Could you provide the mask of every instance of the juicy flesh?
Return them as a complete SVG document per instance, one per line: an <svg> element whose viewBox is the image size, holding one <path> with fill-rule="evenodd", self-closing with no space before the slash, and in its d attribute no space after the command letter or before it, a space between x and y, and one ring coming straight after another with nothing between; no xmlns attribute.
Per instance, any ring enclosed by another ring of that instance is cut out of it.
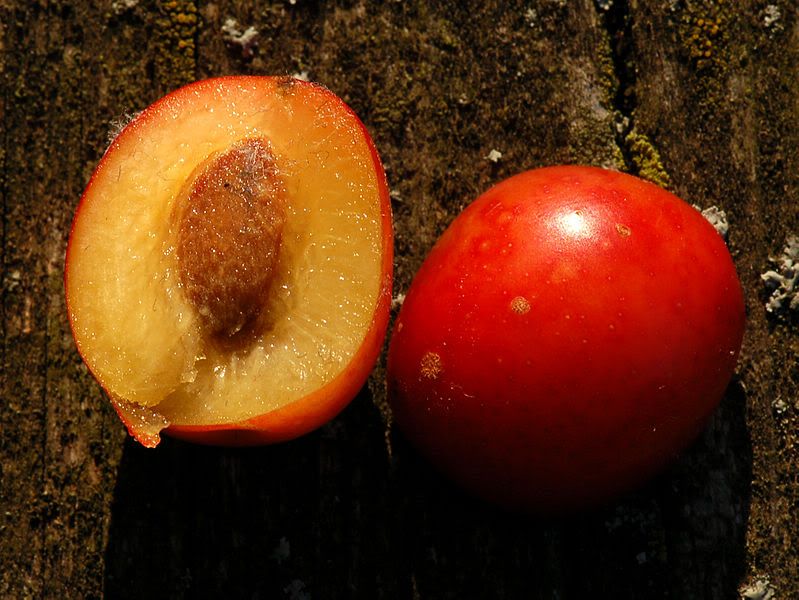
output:
<svg viewBox="0 0 799 600"><path fill-rule="evenodd" d="M370 149L357 120L322 91L307 87L282 90L275 87L237 85L234 90L220 85L212 94L195 92L195 98L173 97L162 103L155 114L134 121L113 145L89 187L74 224L67 263L67 294L73 330L84 359L114 400L148 407L172 423L189 425L234 422L273 410L315 391L340 373L359 347L370 326L381 283L381 222L379 185ZM245 347L230 349L209 342L205 327L181 280L177 248L181 221L172 216L184 185L202 162L248 139L268 139L286 201L280 245L263 310L270 320Z"/></svg>

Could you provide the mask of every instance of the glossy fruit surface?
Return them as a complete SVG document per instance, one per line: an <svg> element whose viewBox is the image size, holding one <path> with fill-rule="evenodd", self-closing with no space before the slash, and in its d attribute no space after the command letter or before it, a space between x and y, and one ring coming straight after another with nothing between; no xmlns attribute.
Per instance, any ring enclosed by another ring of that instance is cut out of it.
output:
<svg viewBox="0 0 799 600"><path fill-rule="evenodd" d="M413 281L396 322L390 348L388 368L389 393L397 424L412 443L440 469L483 498L514 509L550 512L581 508L606 500L649 477L694 439L718 404L733 373L742 340L745 316L741 287L724 241L697 210L660 188L629 175L588 167L553 167L526 172L499 183L467 207L440 238Z"/></svg>
<svg viewBox="0 0 799 600"><path fill-rule="evenodd" d="M161 428L175 436L210 444L258 444L290 439L319 426L337 414L361 388L380 350L387 324L392 275L392 227L387 185L378 155L364 125L340 99L321 86L285 77L227 77L196 82L167 96L143 111L114 139L89 182L74 219L67 255L65 278L69 317L79 351L131 432L143 445L157 445Z"/></svg>

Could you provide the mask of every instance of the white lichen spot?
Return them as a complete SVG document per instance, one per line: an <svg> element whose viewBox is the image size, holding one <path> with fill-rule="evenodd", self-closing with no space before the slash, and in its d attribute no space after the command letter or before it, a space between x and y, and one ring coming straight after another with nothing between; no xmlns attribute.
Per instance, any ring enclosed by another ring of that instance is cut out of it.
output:
<svg viewBox="0 0 799 600"><path fill-rule="evenodd" d="M766 6L763 12L763 23L765 27L769 29L776 28L779 26L779 22L782 16L779 6L772 4Z"/></svg>
<svg viewBox="0 0 799 600"><path fill-rule="evenodd" d="M112 9L115 14L119 15L123 13L136 7L138 3L138 0L115 0L112 4Z"/></svg>
<svg viewBox="0 0 799 600"><path fill-rule="evenodd" d="M726 241L729 230L729 224L725 212L714 205L708 208L704 209L696 205L692 206L699 211L706 220L711 223L716 230Z"/></svg>
<svg viewBox="0 0 799 600"><path fill-rule="evenodd" d="M311 80L310 79L309 72L305 70L297 72L296 72L291 75L293 78L298 80L307 82Z"/></svg>
<svg viewBox="0 0 799 600"><path fill-rule="evenodd" d="M776 590L770 581L768 577L763 577L758 579L750 585L743 587L739 590L740 597L745 600L775 600L776 596Z"/></svg>
<svg viewBox="0 0 799 600"><path fill-rule="evenodd" d="M525 20L530 27L535 27L537 23L538 17L537 11L533 8L528 8L525 12Z"/></svg>
<svg viewBox="0 0 799 600"><path fill-rule="evenodd" d="M760 276L771 293L766 303L766 310L773 314L779 314L789 310L794 311L799 310L799 239L795 236L790 236L780 257L769 259L778 267L774 270L768 270Z"/></svg>
<svg viewBox="0 0 799 600"><path fill-rule="evenodd" d="M391 310L395 310L401 307L404 302L405 298L405 294L403 293L392 298L391 305Z"/></svg>
<svg viewBox="0 0 799 600"><path fill-rule="evenodd" d="M777 398L772 405L775 411L779 415L783 415L787 411L789 407L785 400L781 398Z"/></svg>
<svg viewBox="0 0 799 600"><path fill-rule="evenodd" d="M232 18L227 18L222 27L223 38L228 45L239 47L243 58L251 58L258 43L259 32L252 26L242 30L237 20Z"/></svg>
<svg viewBox="0 0 799 600"><path fill-rule="evenodd" d="M599 10L607 12L613 7L613 0L596 0L596 5Z"/></svg>
<svg viewBox="0 0 799 600"><path fill-rule="evenodd" d="M503 155L501 152L493 148L484 158L489 161L495 163L499 162Z"/></svg>
<svg viewBox="0 0 799 600"><path fill-rule="evenodd" d="M14 270L9 273L4 281L4 286L6 291L10 291L16 288L20 284L21 280L21 274L19 270Z"/></svg>

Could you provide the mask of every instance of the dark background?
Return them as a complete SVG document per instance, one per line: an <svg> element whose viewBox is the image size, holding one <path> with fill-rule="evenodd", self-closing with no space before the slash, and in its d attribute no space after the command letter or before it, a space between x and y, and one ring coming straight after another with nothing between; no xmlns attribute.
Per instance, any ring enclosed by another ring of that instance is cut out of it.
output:
<svg viewBox="0 0 799 600"><path fill-rule="evenodd" d="M799 17L795 2L652 0L625 1L335 2L140 1L67 2L0 0L0 161L2 165L2 372L0 382L0 597L7 598L458 598L719 598L799 597L799 419L796 318L767 316L761 275L799 226ZM332 423L300 440L274 447L230 450L193 446L167 439L154 451L131 442L75 351L65 314L62 274L68 229L78 199L116 124L170 90L195 79L233 73L306 74L344 98L366 123L385 162L396 216L396 294L402 293L436 237L464 206L492 183L523 169L558 163L585 163L621 169L652 179L700 207L719 205L730 218L729 245L746 291L749 323L737 374L706 433L674 466L644 488L592 513L552 521L509 515L469 498L433 472L390 426L379 367L366 390ZM258 31L256 45L243 47L222 30L228 18ZM493 148L503 153L496 164L485 158Z"/></svg>

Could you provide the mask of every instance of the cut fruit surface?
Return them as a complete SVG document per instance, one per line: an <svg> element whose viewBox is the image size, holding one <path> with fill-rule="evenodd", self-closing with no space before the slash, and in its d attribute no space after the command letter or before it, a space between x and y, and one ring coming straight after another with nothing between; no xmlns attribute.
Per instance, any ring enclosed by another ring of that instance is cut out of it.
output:
<svg viewBox="0 0 799 600"><path fill-rule="evenodd" d="M112 143L90 181L76 214L67 253L66 288L69 314L78 349L135 436L169 423L169 433L216 443L260 443L295 437L331 419L359 390L379 353L386 327L391 284L392 240L390 208L384 172L366 129L342 101L322 87L289 78L231 77L198 82L174 92L141 113Z"/></svg>

